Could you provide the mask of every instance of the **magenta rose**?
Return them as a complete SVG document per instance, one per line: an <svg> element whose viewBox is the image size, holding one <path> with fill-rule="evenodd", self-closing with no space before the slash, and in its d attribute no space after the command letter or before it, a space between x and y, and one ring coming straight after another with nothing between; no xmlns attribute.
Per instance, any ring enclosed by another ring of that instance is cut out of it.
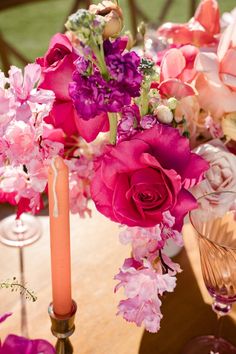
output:
<svg viewBox="0 0 236 354"><path fill-rule="evenodd" d="M72 75L75 70L74 62L78 57L72 44L66 35L58 33L51 38L49 48L44 57L36 59L36 62L42 67L42 75L39 87L45 89L51 90L55 93L56 99L52 110L49 116L44 120L48 123L53 124L56 128L60 128L69 136L73 135L73 134L82 136L88 143L94 140L100 131L107 131L109 127L107 115L102 114L95 119L88 123L81 119L75 110L74 105L69 95L68 88L69 84L72 80Z"/></svg>
<svg viewBox="0 0 236 354"><path fill-rule="evenodd" d="M190 151L188 139L180 135L178 131L171 127L160 124L150 129L137 134L131 137L129 141L123 141L114 147L109 147L103 156L97 162L95 169L95 175L93 180L91 189L92 197L98 210L103 214L112 220L130 226L151 227L161 222L163 212L168 210L175 218L175 229L181 230L184 216L191 210L196 207L196 200L184 187L196 184L201 178L203 174L208 168L208 163L201 157Z"/></svg>

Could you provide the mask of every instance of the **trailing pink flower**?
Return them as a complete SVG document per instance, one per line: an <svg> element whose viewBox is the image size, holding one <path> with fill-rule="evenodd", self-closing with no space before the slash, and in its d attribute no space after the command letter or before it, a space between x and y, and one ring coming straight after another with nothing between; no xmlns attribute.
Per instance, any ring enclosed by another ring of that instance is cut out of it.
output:
<svg viewBox="0 0 236 354"><path fill-rule="evenodd" d="M183 243L181 234L176 230L172 229L175 223L175 219L168 211L163 213L163 222L153 227L149 228L133 227L129 227L122 231L119 236L121 243L126 244L131 243L133 257L138 261L142 262L145 259L152 260L159 255L159 250L162 250L167 240L172 239L175 243L182 247Z"/></svg>
<svg viewBox="0 0 236 354"><path fill-rule="evenodd" d="M162 317L161 310L160 311L161 302L158 295L163 295L164 292L172 292L176 285L176 278L166 273L164 274L154 269L150 263L146 261L141 263L132 258L125 260L124 264L120 270L119 274L115 275L115 279L120 281L115 288L115 292L121 287L123 287L127 299L120 302L118 308L118 314L123 316L128 322L135 322L139 326L143 325L149 331L154 333L158 331L160 327L160 321Z"/></svg>

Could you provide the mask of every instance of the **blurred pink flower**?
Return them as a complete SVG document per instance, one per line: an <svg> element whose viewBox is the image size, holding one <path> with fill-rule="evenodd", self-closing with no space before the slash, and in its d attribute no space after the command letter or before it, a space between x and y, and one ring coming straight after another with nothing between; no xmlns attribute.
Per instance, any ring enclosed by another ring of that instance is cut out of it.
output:
<svg viewBox="0 0 236 354"><path fill-rule="evenodd" d="M7 156L16 163L25 163L36 157L36 149L34 139L34 132L31 128L31 126L27 124L23 121L15 121L7 127L5 134L5 140L8 145Z"/></svg>
<svg viewBox="0 0 236 354"><path fill-rule="evenodd" d="M167 50L162 60L160 66L160 81L159 90L161 95L169 97L174 97L180 99L184 97L189 96L195 95L195 90L190 84L193 80L196 74L194 66L195 59L198 53L198 49L191 45L186 45L178 49L174 48Z"/></svg>
<svg viewBox="0 0 236 354"><path fill-rule="evenodd" d="M195 86L199 94L199 101L202 108L211 114L213 118L221 118L225 113L236 112L236 69L235 65L236 57L236 21L225 30L222 36L218 47L217 54L213 53L200 53L196 60L196 69L199 73Z"/></svg>
<svg viewBox="0 0 236 354"><path fill-rule="evenodd" d="M22 337L21 337L11 334L5 340L1 346L0 344L0 354L51 354L55 354L56 352L53 346L48 342L42 339L32 340Z"/></svg>
<svg viewBox="0 0 236 354"><path fill-rule="evenodd" d="M199 5L197 9L193 18L187 23L183 24L165 23L158 29L157 34L158 36L163 37L170 39L175 43L183 45L187 44L191 44L199 47L206 46L215 45L217 42L217 36L220 32L220 16L218 4L216 0L202 0Z"/></svg>

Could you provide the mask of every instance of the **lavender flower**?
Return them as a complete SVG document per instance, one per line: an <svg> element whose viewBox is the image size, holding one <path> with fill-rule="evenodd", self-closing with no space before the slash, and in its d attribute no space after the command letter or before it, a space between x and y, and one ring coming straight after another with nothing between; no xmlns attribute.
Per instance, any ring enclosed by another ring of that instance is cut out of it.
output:
<svg viewBox="0 0 236 354"><path fill-rule="evenodd" d="M140 119L139 109L137 105L133 105L131 106L127 106L122 109L121 114L121 119L118 125L117 134L118 138L118 142L119 141L125 140L137 132L137 129L138 123Z"/></svg>
<svg viewBox="0 0 236 354"><path fill-rule="evenodd" d="M151 115L145 115L142 119L140 124L142 128L146 130L146 129L150 129L151 128L155 125L157 124L157 120L155 116Z"/></svg>

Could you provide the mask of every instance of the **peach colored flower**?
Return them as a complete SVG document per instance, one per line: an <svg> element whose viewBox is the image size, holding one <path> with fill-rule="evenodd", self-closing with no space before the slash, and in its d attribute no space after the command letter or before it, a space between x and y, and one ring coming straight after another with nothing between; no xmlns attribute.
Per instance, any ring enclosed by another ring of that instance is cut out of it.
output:
<svg viewBox="0 0 236 354"><path fill-rule="evenodd" d="M188 22L183 24L167 23L163 24L157 31L158 36L170 39L174 42L173 43L184 45L185 44L190 44L201 47L204 46L209 46L217 42L217 36L220 31L220 17L218 4L216 0L202 0L197 9L193 18Z"/></svg>
<svg viewBox="0 0 236 354"><path fill-rule="evenodd" d="M235 64L236 60L236 20L226 30L222 36L218 48L217 53L200 53L196 60L196 68L199 74L196 80L196 84L195 86L199 94L199 102L202 108L209 113L215 118L221 118L226 113L236 112L236 68Z"/></svg>

